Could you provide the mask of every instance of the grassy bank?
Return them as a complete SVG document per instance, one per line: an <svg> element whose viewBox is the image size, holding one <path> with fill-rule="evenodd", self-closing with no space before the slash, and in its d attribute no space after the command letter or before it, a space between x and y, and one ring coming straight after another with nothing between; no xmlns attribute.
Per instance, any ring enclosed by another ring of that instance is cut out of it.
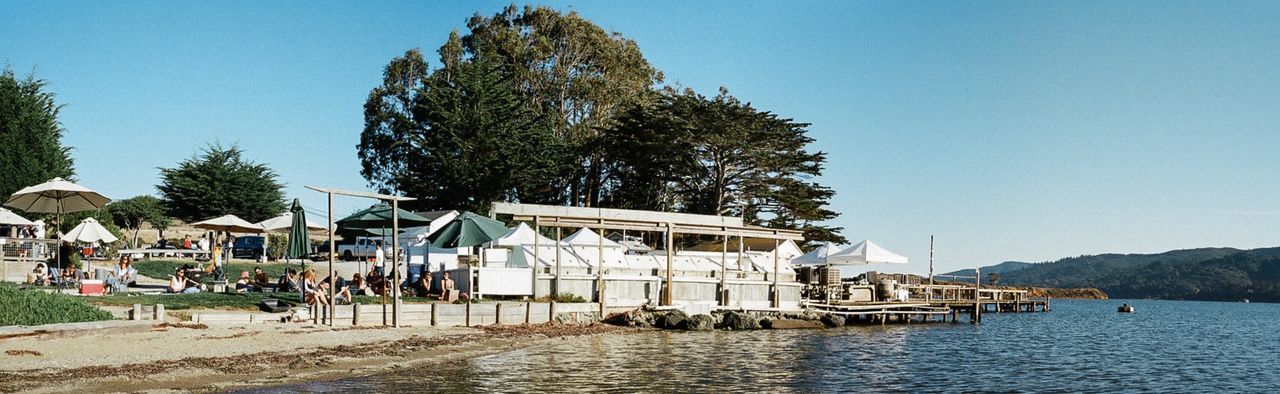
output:
<svg viewBox="0 0 1280 394"><path fill-rule="evenodd" d="M188 265L194 266L199 263L188 260L184 261L162 260L149 260L147 261L137 261L133 265L140 275L158 279L168 279L178 268ZM240 272L248 272L252 274L255 267L260 267L274 282L288 267L299 268L295 265L279 264L263 264L248 262L231 262L224 265L224 269L228 278L237 278Z"/></svg>
<svg viewBox="0 0 1280 394"><path fill-rule="evenodd" d="M63 294L51 293L38 289L21 289L16 285L8 283L0 283L0 326L21 325L34 325L112 320L111 314L85 302L81 298Z"/></svg>

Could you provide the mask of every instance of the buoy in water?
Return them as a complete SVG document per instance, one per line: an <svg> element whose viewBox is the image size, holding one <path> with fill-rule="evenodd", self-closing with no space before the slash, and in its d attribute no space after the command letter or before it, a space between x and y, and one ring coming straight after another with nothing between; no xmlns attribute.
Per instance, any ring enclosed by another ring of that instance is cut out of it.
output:
<svg viewBox="0 0 1280 394"><path fill-rule="evenodd" d="M1118 307L1118 312L1121 313L1134 313L1135 311L1134 307L1127 304L1127 303Z"/></svg>

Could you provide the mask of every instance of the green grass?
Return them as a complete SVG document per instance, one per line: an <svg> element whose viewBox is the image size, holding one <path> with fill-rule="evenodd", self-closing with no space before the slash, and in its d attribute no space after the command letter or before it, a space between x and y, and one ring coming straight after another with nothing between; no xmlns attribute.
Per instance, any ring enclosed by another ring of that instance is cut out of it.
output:
<svg viewBox="0 0 1280 394"><path fill-rule="evenodd" d="M15 285L7 283L0 283L0 326L21 325L34 325L112 320L112 315L85 302L82 297L78 297L62 294L46 292L38 289L21 289Z"/></svg>
<svg viewBox="0 0 1280 394"><path fill-rule="evenodd" d="M133 262L133 267L141 275L153 278L166 280L179 268L185 265L198 265L192 261L153 260ZM225 264L224 269L226 276L232 280L239 277L240 272L249 272L252 276L254 267L261 267L273 282L283 274L286 268L293 268L300 271L299 267L295 265L272 263L263 264L247 262L231 262ZM200 263L202 268L209 263Z"/></svg>

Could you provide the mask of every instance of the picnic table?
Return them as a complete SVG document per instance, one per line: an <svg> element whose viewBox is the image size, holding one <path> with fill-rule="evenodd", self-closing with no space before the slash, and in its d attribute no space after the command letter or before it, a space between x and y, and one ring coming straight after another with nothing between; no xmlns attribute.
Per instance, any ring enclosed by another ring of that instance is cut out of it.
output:
<svg viewBox="0 0 1280 394"><path fill-rule="evenodd" d="M157 255L177 255L180 257L201 258L208 259L211 251L195 249L163 249L148 248L144 249L125 249L119 250L119 254L126 254L133 255L135 254L142 255L144 259L149 259Z"/></svg>

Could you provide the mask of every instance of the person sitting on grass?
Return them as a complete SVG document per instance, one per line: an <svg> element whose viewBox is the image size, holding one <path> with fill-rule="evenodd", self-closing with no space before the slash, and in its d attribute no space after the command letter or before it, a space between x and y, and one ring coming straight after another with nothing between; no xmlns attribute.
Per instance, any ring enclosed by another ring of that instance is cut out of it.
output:
<svg viewBox="0 0 1280 394"><path fill-rule="evenodd" d="M245 293L251 291L250 278L250 274L246 271L242 271L242 272L239 278L235 283L235 288L236 292L241 293Z"/></svg>
<svg viewBox="0 0 1280 394"><path fill-rule="evenodd" d="M336 279L331 281L332 277L326 277L320 284L327 296L328 292L328 288L332 285L335 289L333 301L333 305L349 304L351 299L351 295L349 283L345 279L338 275Z"/></svg>
<svg viewBox="0 0 1280 394"><path fill-rule="evenodd" d="M277 287L277 291L288 292L300 292L300 289L295 269L287 268L278 280Z"/></svg>
<svg viewBox="0 0 1280 394"><path fill-rule="evenodd" d="M261 267L254 267L254 286L257 292L265 292L269 288L273 288L270 282L268 275L263 271Z"/></svg>
<svg viewBox="0 0 1280 394"><path fill-rule="evenodd" d="M301 283L303 294L303 300L306 304L314 306L317 305L329 305L329 301L327 297L326 289L316 283L315 270L309 269L303 272Z"/></svg>
<svg viewBox="0 0 1280 394"><path fill-rule="evenodd" d="M172 275L167 288L166 287L167 292L171 293L194 294L200 292L199 284L192 281L186 277L185 269L178 269L173 276Z"/></svg>
<svg viewBox="0 0 1280 394"><path fill-rule="evenodd" d="M378 270L371 270L367 275L368 288L372 295L382 295L386 294L388 284L386 278L381 275Z"/></svg>
<svg viewBox="0 0 1280 394"><path fill-rule="evenodd" d="M45 264L42 262L37 264L34 270L27 277L27 283L43 286L47 286L49 283L49 277L48 270Z"/></svg>
<svg viewBox="0 0 1280 394"><path fill-rule="evenodd" d="M122 292L127 291L127 287L134 283L136 270L131 267L131 258L127 255L121 255L118 266L114 270L110 272L106 281L111 287L113 292Z"/></svg>
<svg viewBox="0 0 1280 394"><path fill-rule="evenodd" d="M78 283L81 277L81 273L76 266L72 264L68 264L64 270L61 276L62 281L66 283Z"/></svg>
<svg viewBox="0 0 1280 394"><path fill-rule="evenodd" d="M431 296L432 284L432 277L430 272L425 272L420 275L416 288L419 297L427 297Z"/></svg>
<svg viewBox="0 0 1280 394"><path fill-rule="evenodd" d="M441 300L451 302L458 300L458 291L455 287L455 283L449 272L445 272L442 274L441 287Z"/></svg>
<svg viewBox="0 0 1280 394"><path fill-rule="evenodd" d="M348 293L355 295L367 295L364 293L367 289L367 285L364 280L362 275L359 273L354 273L353 277L349 283L348 288Z"/></svg>

